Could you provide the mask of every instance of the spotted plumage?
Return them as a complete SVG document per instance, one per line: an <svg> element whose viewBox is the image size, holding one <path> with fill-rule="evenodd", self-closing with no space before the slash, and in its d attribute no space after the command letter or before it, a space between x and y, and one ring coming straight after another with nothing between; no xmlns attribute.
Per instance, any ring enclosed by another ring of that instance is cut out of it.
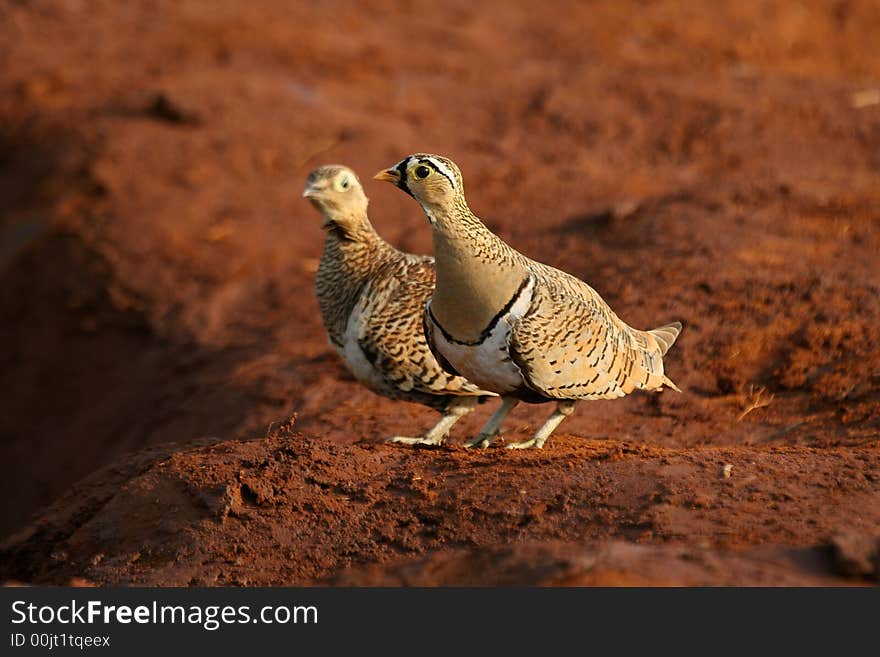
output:
<svg viewBox="0 0 880 657"><path fill-rule="evenodd" d="M619 398L637 389L652 391L666 386L679 390L665 374L662 358L678 336L682 325L676 322L648 331L637 330L624 323L588 284L564 272L525 257L497 237L471 212L465 200L462 174L452 161L435 155L415 154L376 176L400 187L419 202L433 228L437 276L436 289L425 310L425 327L428 343L445 366L487 389L501 394L506 400L476 438L465 444L487 446L496 436L506 413L519 401L533 402L558 401L557 410L531 439L508 447L542 447L549 435L573 409L576 401Z"/></svg>
<svg viewBox="0 0 880 657"><path fill-rule="evenodd" d="M389 244L378 235L367 217L368 201L354 172L344 166L331 165L318 168L309 175L304 195L322 213L325 236L324 247L316 278L316 292L328 338L357 380L375 392L393 399L421 403L443 413L438 423L423 436L416 438L396 437L391 440L413 444L441 444L455 421L472 410L479 399L495 395L440 367L427 344L422 327L424 306L434 290L435 271L432 258L404 253Z"/></svg>

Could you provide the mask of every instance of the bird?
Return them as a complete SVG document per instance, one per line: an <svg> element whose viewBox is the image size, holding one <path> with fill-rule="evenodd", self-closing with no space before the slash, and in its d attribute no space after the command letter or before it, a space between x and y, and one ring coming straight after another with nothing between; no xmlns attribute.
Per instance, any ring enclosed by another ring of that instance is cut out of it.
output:
<svg viewBox="0 0 880 657"><path fill-rule="evenodd" d="M309 173L303 195L323 216L324 245L316 275L315 287L323 323L331 343L357 381L376 393L392 399L420 403L441 412L441 419L420 437L397 436L387 439L392 442L414 445L439 445L444 442L451 427L462 417L472 411L478 402L497 395L443 369L427 345L423 330L423 308L433 292L435 277L433 258L401 252L379 236L368 218L368 200L354 171L342 165L324 165Z"/></svg>
<svg viewBox="0 0 880 657"><path fill-rule="evenodd" d="M429 346L445 369L465 377L478 386L502 395L502 403L476 436L464 444L468 447L488 447L499 434L503 419L521 401L531 403L556 402L556 409L530 439L506 445L511 449L540 448L580 400L614 399L639 390L654 391L665 387L681 391L664 373L663 358L683 328L679 321L646 331L634 329L621 320L593 288L574 276L524 256L499 238L470 210L465 197L462 174L454 161L438 155L416 152L373 177L393 184L419 202L432 228L437 285L424 310L424 329Z"/></svg>

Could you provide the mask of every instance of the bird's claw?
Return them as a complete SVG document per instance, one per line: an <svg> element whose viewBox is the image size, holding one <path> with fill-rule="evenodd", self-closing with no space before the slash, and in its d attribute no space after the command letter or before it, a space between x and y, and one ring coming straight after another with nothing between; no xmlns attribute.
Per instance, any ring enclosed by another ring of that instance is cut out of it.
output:
<svg viewBox="0 0 880 657"><path fill-rule="evenodd" d="M509 449L542 449L543 445L537 439L534 438L524 441L507 444L505 448Z"/></svg>
<svg viewBox="0 0 880 657"><path fill-rule="evenodd" d="M389 443L410 445L439 446L443 444L445 437L436 438L418 437L413 437L396 436L387 438L385 442Z"/></svg>
<svg viewBox="0 0 880 657"><path fill-rule="evenodd" d="M492 436L483 434L478 434L478 435L462 444L466 448L472 448L476 447L481 448L488 448L494 440L496 436Z"/></svg>

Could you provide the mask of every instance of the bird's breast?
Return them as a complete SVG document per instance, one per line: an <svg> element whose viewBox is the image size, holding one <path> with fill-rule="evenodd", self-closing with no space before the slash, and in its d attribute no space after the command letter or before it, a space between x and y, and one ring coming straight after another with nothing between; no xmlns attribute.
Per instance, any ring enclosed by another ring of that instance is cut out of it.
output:
<svg viewBox="0 0 880 657"><path fill-rule="evenodd" d="M362 303L358 303L350 315L345 330L342 347L337 349L343 358L349 370L359 382L374 391L381 391L385 385L381 375L367 357L362 348L360 343L363 307Z"/></svg>
<svg viewBox="0 0 880 657"><path fill-rule="evenodd" d="M432 313L429 300L426 320L432 324L429 334L434 349L441 354L458 373L482 388L501 394L510 393L523 387L523 379L520 369L512 359L508 349L510 336L514 323L527 312L531 303L535 282L534 277L530 276L526 284L517 291L515 296L502 312L493 319L476 341L466 342L457 340L447 332Z"/></svg>

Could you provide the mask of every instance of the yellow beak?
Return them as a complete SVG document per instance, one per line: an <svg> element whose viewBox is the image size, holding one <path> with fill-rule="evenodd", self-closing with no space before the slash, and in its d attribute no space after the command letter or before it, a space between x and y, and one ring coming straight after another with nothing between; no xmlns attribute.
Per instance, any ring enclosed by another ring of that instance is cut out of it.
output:
<svg viewBox="0 0 880 657"><path fill-rule="evenodd" d="M391 183L396 185L400 181L400 176L399 172L395 169L389 169L378 172L374 177L375 180L383 181Z"/></svg>

